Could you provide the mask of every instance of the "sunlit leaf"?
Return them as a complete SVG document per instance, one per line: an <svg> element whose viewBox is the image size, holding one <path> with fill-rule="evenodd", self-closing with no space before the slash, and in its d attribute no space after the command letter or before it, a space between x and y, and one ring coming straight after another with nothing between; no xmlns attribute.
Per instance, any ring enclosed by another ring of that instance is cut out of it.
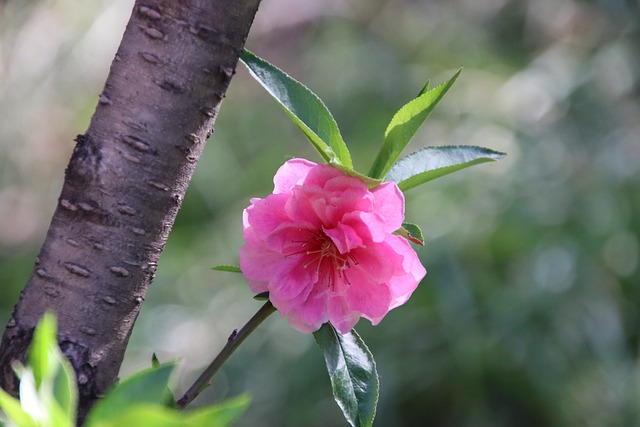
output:
<svg viewBox="0 0 640 427"><path fill-rule="evenodd" d="M35 381L36 388L39 388L43 380L54 376L58 368L59 358L57 358L53 349L57 348L57 338L56 334L57 326L55 316L47 311L42 317L35 329L27 358L29 366L32 370Z"/></svg>
<svg viewBox="0 0 640 427"><path fill-rule="evenodd" d="M88 417L88 425L90 426L99 421L106 421L110 420L117 414L121 413L130 407L144 403L165 405L168 398L167 394L168 388L169 378L175 367L175 363L168 363L155 368L151 368L137 373L113 387L104 398L99 401L90 413Z"/></svg>
<svg viewBox="0 0 640 427"><path fill-rule="evenodd" d="M58 425L62 423L68 423L75 424L78 395L75 373L70 363L63 355L58 345L57 338L57 322L54 314L47 312L43 316L36 327L28 354L29 367L33 373L33 378L35 382L35 398L39 400L37 404L45 407L50 419ZM25 393L28 386L25 382ZM21 381L21 391L23 386Z"/></svg>
<svg viewBox="0 0 640 427"><path fill-rule="evenodd" d="M441 147L427 147L413 153L397 162L388 172L385 180L396 182L400 189L404 191L411 188L434 179L474 165L499 160L506 154L482 147L470 146L443 146Z"/></svg>
<svg viewBox="0 0 640 427"><path fill-rule="evenodd" d="M372 425L375 415L378 398L379 382L375 362L372 355L362 340L354 330L346 334L340 334L330 323L326 323L313 335L324 354L325 361L330 378L334 397L350 425L357 427L367 427Z"/></svg>
<svg viewBox="0 0 640 427"><path fill-rule="evenodd" d="M320 98L305 86L275 66L244 49L240 59L247 67L252 75L276 100L284 108L286 113L302 131L324 160L328 163L339 164L351 169L352 163L350 155L346 145L343 140L336 122L331 114Z"/></svg>
<svg viewBox="0 0 640 427"><path fill-rule="evenodd" d="M8 419L15 425L21 427L36 427L37 423L31 417L22 407L20 401L16 399L0 388L0 408Z"/></svg>
<svg viewBox="0 0 640 427"><path fill-rule="evenodd" d="M386 129L383 143L371 169L368 175L374 178L384 178L391 167L396 161L421 126L431 113L435 107L445 94L450 88L458 77L461 71L460 69L453 77L446 82L434 88L427 90L428 82L417 97L402 107L394 116Z"/></svg>

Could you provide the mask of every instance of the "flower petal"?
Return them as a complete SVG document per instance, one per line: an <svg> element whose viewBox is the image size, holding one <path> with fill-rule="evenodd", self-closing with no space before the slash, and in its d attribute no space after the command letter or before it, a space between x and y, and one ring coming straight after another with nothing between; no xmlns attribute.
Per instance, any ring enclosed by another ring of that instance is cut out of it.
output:
<svg viewBox="0 0 640 427"><path fill-rule="evenodd" d="M387 227L386 230L388 233L392 233L400 228L404 219L404 196L402 192L394 182L385 182L373 189L372 192L375 197L375 211L383 216Z"/></svg>
<svg viewBox="0 0 640 427"><path fill-rule="evenodd" d="M294 158L286 162L279 168L274 177L274 194L290 194L292 190L295 186L300 184L304 181L311 170L318 165L317 164L307 160L298 158Z"/></svg>

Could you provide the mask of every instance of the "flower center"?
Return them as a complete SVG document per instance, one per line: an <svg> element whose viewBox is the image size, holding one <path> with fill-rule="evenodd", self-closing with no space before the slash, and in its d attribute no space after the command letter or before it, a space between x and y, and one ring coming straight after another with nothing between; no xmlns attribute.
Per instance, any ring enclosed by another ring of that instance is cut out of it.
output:
<svg viewBox="0 0 640 427"><path fill-rule="evenodd" d="M338 278L349 284L343 272L353 265L359 264L351 253L341 254L330 237L320 230L301 229L300 231L305 231L309 233L309 237L304 240L297 240L292 242L299 245L296 251L292 252L287 256L299 255L305 257L304 261L303 268L308 268L314 265L318 278L322 274L322 280L326 279L332 288Z"/></svg>

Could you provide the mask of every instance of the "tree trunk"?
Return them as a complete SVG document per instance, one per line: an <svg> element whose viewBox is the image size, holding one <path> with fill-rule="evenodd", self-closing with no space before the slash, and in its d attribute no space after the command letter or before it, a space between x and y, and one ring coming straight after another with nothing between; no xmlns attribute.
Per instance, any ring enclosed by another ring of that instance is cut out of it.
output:
<svg viewBox="0 0 640 427"><path fill-rule="evenodd" d="M16 395L17 382L11 367L11 361L24 359L35 326L46 309L55 312L58 317L60 346L76 370L80 392L79 418L81 423L94 401L105 393L117 376L130 334L198 159L211 132L221 102L233 74L260 0L137 0L87 132L78 136L55 213L32 273L8 324L0 348L0 386Z"/></svg>

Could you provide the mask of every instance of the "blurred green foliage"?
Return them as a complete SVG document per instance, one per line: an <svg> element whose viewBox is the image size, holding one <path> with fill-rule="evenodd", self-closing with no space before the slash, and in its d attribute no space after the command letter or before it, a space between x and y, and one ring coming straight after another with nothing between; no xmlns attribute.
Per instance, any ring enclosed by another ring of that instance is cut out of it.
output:
<svg viewBox="0 0 640 427"><path fill-rule="evenodd" d="M407 192L407 220L423 226L427 246L418 250L429 273L411 300L373 328L363 320L357 328L376 357L381 378L381 394L376 426L631 426L640 421L640 265L640 5L632 0L457 0L445 1L384 0L282 0L263 3L247 46L307 85L325 101L339 123L357 169L368 170L393 112L418 92L427 79L439 84L461 66L465 71L411 145L475 144L510 153L507 159L467 170ZM153 351L162 359L183 358L178 390L182 391L227 339L259 307L238 275L210 271L210 266L235 263L241 243L241 212L250 197L264 197L273 188L269 178L289 156L319 160L292 123L262 89L240 67L224 102L213 137L199 165L133 335L122 376L148 365ZM85 2L12 0L0 2L0 313L5 321L27 279L55 204L75 134L85 131L131 8L132 0ZM254 399L240 426L345 426L331 395L321 356L311 337L293 331L276 315L245 343L197 403L248 392Z"/></svg>

